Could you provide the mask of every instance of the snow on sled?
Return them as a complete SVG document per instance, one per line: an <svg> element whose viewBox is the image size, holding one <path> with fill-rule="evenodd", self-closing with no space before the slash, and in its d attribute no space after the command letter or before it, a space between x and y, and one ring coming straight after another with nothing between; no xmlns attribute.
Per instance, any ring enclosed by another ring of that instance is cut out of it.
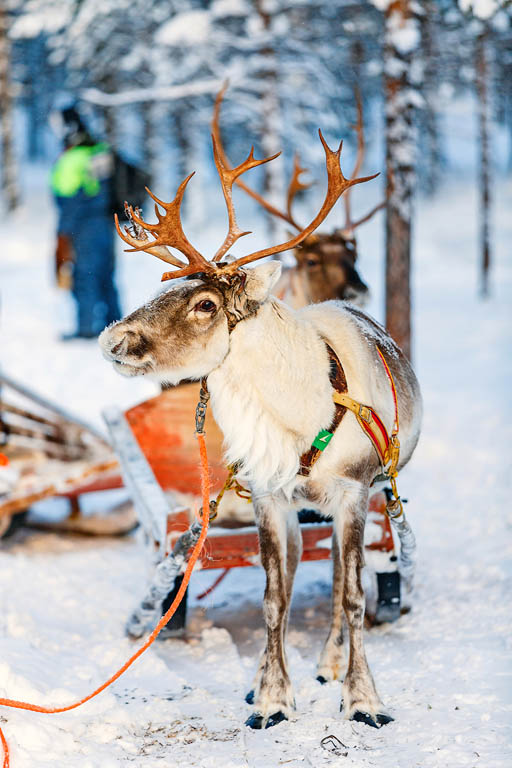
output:
<svg viewBox="0 0 512 768"><path fill-rule="evenodd" d="M132 508L112 510L110 514L103 516L90 515L85 517L80 514L78 499L81 494L118 487L122 484L117 460L104 436L97 430L3 373L0 373L0 538L7 536L21 524L29 507L40 500L54 496L64 496L70 499L71 516L58 524L40 522L40 526L93 534L120 534L132 529L137 522Z"/></svg>
<svg viewBox="0 0 512 768"><path fill-rule="evenodd" d="M124 415L115 407L103 412L114 448L118 454L125 484L129 488L142 525L153 548L155 564L162 563L193 520L193 512L200 504L200 473L193 420L199 393L199 383L186 383L165 391L127 411ZM371 495L365 537L367 618L372 622L394 621L399 617L405 601L401 597L399 557L386 509L388 499L384 490ZM259 563L259 547L252 506L247 500L231 493L224 496L216 519L211 525L206 545L201 553L200 561L202 569L225 569L252 566ZM332 524L313 512L305 510L299 514L303 540L303 561L325 560L331 557ZM208 411L205 428L212 482L212 497L216 496L226 480L227 472L222 460L222 434ZM184 628L186 607L184 600L180 611L171 619L170 628L176 630ZM181 581L173 577L169 584L169 596L160 607L167 608Z"/></svg>

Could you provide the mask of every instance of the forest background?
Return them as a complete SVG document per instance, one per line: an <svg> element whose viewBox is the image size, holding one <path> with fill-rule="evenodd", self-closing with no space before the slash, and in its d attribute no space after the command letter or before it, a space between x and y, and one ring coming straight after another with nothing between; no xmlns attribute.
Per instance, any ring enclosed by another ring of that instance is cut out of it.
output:
<svg viewBox="0 0 512 768"><path fill-rule="evenodd" d="M345 140L343 168L348 176L356 145L356 90L362 95L368 149L364 172L387 171L381 177L382 196L387 195L385 250L387 327L410 354L410 266L414 195L431 196L454 177L468 176L479 191L477 210L467 213L479 217L478 290L487 296L492 258L491 208L493 180L512 169L512 10L507 0L213 0L65 0L2 0L0 7L0 84L2 199L9 212L23 200L30 163L50 164L59 153L58 141L50 129L50 112L75 99L95 135L106 138L117 151L149 172L160 198L171 199L179 182L193 169L201 169L200 183L192 187L185 203L189 225L200 230L212 216L210 186L216 183L209 136L213 97L227 78L230 82L222 122L228 154L238 162L252 142L261 156L283 151L284 161L265 165L255 183L270 201L282 205L295 151L315 184L310 195L320 195L324 176L322 149L314 137L319 126L332 144L342 136ZM267 227L275 237L277 221L267 218Z"/></svg>

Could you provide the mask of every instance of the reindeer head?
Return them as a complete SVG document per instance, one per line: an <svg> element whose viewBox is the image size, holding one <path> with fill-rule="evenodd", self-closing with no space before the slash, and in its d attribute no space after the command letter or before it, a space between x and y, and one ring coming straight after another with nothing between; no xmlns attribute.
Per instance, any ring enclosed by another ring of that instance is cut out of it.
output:
<svg viewBox="0 0 512 768"><path fill-rule="evenodd" d="M280 263L270 262L249 270L246 264L295 247L309 236L324 219L343 192L351 186L372 179L376 176L348 180L343 176L340 165L342 142L336 151L331 150L319 132L325 153L328 183L325 200L318 214L308 226L287 242L261 250L240 258L223 260L232 244L248 232L241 231L237 225L232 199L232 185L244 171L275 159L254 160L252 148L246 161L232 169L225 166L214 136L213 141L214 157L228 211L228 232L222 244L210 261L201 255L186 238L181 225L180 208L184 191L193 173L181 184L174 200L168 204L160 200L147 190L155 203L156 225L143 221L138 210L125 206L131 224L122 231L116 215L116 228L122 239L131 246L130 251L145 251L176 267L175 271L163 273L162 280L183 278L180 282L122 320L105 329L99 339L104 355L120 373L129 376L152 374L173 384L185 379L205 376L222 362L229 350L229 334L240 320L255 314L268 297L280 274ZM169 247L177 249L187 260L187 264L170 252Z"/></svg>
<svg viewBox="0 0 512 768"><path fill-rule="evenodd" d="M355 238L344 234L342 230L336 230L330 234L315 233L304 240L294 251L297 264L297 271L299 278L307 288L306 294L313 303L334 299L346 300L363 307L368 297L369 292L368 287L361 278L355 266L357 255L357 244Z"/></svg>
<svg viewBox="0 0 512 768"><path fill-rule="evenodd" d="M176 384L185 379L199 379L221 364L228 352L230 331L238 322L254 314L267 299L281 272L281 262L272 261L253 268L241 268L229 279L223 280L204 274L184 279L120 321L105 329L98 340L104 355L119 373L127 377L149 375L171 384Z"/></svg>

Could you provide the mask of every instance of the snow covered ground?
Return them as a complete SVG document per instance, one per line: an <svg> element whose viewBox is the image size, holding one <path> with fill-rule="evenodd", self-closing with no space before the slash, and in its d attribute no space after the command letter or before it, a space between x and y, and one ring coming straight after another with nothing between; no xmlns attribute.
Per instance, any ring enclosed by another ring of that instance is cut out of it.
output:
<svg viewBox="0 0 512 768"><path fill-rule="evenodd" d="M0 719L11 747L11 768L113 768L124 765L217 768L328 766L396 768L496 768L512 764L512 666L510 460L512 439L510 418L512 271L510 259L512 185L501 181L496 193L496 245L491 298L485 303L476 297L476 201L469 183L444 190L435 201L420 202L415 251L415 362L424 391L425 417L422 440L400 483L420 549L414 612L366 634L367 652L380 694L397 721L378 731L342 720L339 713L340 683L321 686L315 679L315 663L329 623L330 564L301 564L297 577L288 646L297 703L295 719L264 732L251 732L242 725L250 710L244 701L263 641L261 610L263 572L253 567L230 573L220 587L200 603L194 598L214 580L216 572L196 573L192 582L188 641L168 640L156 643L112 688L77 711L52 716L2 709ZM3 546L0 555L0 695L51 705L66 704L85 694L111 674L135 649L123 635L124 621L143 592L147 571L140 537L94 540L25 530ZM103 362L95 343L58 343L57 331L71 328L71 306L50 285L49 258L53 217L40 180L37 216L25 209L2 228L1 323L0 363L6 371L100 425L100 408L116 401L126 406L155 392L150 382L121 379ZM130 255L122 258L121 280L127 310L155 291L161 269L154 259ZM380 221L361 231L361 272L374 288L373 312L378 316L381 303ZM335 756L320 748L320 739L332 733L346 745L347 756Z"/></svg>

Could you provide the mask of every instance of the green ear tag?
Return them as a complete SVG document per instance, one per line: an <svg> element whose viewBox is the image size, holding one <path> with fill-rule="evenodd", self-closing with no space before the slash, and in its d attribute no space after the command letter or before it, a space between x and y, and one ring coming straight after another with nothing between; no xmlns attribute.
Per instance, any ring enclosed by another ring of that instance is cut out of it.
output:
<svg viewBox="0 0 512 768"><path fill-rule="evenodd" d="M321 451L323 451L329 443L333 436L333 434L327 430L321 430L317 435L314 440L312 444L313 446Z"/></svg>

